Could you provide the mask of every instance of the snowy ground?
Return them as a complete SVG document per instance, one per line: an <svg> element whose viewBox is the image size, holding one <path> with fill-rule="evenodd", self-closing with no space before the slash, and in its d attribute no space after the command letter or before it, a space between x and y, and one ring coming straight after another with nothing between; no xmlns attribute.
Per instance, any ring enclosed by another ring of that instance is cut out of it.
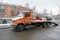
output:
<svg viewBox="0 0 60 40"><path fill-rule="evenodd" d="M11 23L7 24L0 24L0 28L7 28L12 27L11 24Z"/></svg>

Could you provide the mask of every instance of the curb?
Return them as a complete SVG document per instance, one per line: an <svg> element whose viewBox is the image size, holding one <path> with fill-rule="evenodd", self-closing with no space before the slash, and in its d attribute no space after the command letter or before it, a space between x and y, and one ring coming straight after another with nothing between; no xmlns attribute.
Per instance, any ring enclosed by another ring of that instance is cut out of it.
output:
<svg viewBox="0 0 60 40"><path fill-rule="evenodd" d="M14 27L3 27L5 28L0 28L1 29L5 29L12 28Z"/></svg>

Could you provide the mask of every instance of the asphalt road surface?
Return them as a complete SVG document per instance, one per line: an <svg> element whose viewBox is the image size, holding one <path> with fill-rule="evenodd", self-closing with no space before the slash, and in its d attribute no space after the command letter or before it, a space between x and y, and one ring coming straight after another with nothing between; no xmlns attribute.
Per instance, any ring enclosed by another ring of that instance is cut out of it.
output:
<svg viewBox="0 0 60 40"><path fill-rule="evenodd" d="M45 28L35 27L36 28L31 28L22 32L18 32L13 30L13 28L1 29L0 30L0 40L60 40L60 26L56 26L58 27Z"/></svg>

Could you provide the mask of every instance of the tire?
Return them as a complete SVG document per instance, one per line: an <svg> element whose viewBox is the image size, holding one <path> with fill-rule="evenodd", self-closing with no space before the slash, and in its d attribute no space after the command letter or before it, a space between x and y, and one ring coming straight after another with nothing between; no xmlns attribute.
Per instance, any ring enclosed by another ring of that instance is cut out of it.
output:
<svg viewBox="0 0 60 40"><path fill-rule="evenodd" d="M43 28L47 28L48 26L48 24L47 23L43 23L42 27L43 25Z"/></svg>
<svg viewBox="0 0 60 40"><path fill-rule="evenodd" d="M21 32L24 31L24 25L18 25L17 27L17 31Z"/></svg>

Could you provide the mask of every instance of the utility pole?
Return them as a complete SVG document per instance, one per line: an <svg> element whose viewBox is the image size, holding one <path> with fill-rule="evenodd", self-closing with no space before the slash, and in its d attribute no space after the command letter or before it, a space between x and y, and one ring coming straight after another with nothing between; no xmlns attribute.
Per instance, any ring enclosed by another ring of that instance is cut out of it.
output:
<svg viewBox="0 0 60 40"><path fill-rule="evenodd" d="M36 8L35 6L32 8L33 14L34 17L36 14L36 10L35 12Z"/></svg>
<svg viewBox="0 0 60 40"><path fill-rule="evenodd" d="M50 16L52 16L52 11L51 9Z"/></svg>
<svg viewBox="0 0 60 40"><path fill-rule="evenodd" d="M43 11L45 18L47 16L46 13L47 9L44 9L44 13Z"/></svg>
<svg viewBox="0 0 60 40"><path fill-rule="evenodd" d="M60 5L59 7L59 15L60 13Z"/></svg>
<svg viewBox="0 0 60 40"><path fill-rule="evenodd" d="M33 10L34 13L36 8L36 7L34 5Z"/></svg>

